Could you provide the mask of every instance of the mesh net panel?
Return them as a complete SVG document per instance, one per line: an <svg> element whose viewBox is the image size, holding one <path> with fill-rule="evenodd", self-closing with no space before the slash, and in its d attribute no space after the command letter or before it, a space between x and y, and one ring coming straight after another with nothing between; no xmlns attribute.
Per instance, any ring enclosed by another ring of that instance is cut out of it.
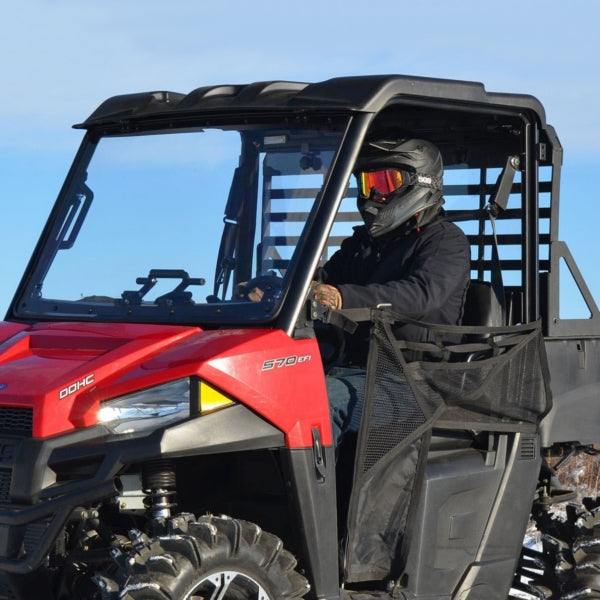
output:
<svg viewBox="0 0 600 600"><path fill-rule="evenodd" d="M549 406L549 395L546 388L545 361L541 331L537 326L529 326L517 331L496 332L486 340L488 348L475 354L474 360L466 361L474 355L462 352L460 346L447 351L448 359L440 361L418 361L407 366L406 371L419 394L427 398L429 402L436 402L448 407L443 416L443 420L456 421L456 426L466 428L470 422L488 423L491 428L496 424L503 424L513 431L529 430L528 425L536 425Z"/></svg>
<svg viewBox="0 0 600 600"><path fill-rule="evenodd" d="M346 581L366 581L370 579L383 579L394 574L410 520L410 507L417 502L421 479L419 467L427 452L426 440L434 426L464 431L470 429L494 431L533 431L549 407L548 374L540 323L504 328L447 327L419 324L430 330L432 342L413 344L394 338L392 317L374 314L362 420L355 464L355 478L348 518L348 544L346 550ZM484 334L477 343L455 344L461 334ZM407 362L404 353L412 358L418 355L420 359Z"/></svg>
<svg viewBox="0 0 600 600"><path fill-rule="evenodd" d="M426 417L406 378L403 365L389 336L385 334L382 324L377 323L374 330L374 337L377 341L371 346L375 359L371 361L367 377L367 399L364 410L368 415L369 426L365 429L366 437L364 444L365 451L361 456L362 465L361 470L365 472L384 456L425 423Z"/></svg>

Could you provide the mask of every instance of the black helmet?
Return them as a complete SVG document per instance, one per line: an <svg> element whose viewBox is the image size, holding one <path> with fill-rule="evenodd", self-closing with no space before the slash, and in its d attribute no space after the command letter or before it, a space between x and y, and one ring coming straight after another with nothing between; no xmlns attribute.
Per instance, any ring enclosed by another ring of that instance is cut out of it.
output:
<svg viewBox="0 0 600 600"><path fill-rule="evenodd" d="M443 166L440 152L433 144L425 140L405 138L403 139L384 139L368 142L361 152L354 171L358 185L358 196L357 205L369 232L374 237L381 236L397 228L411 220L415 227L425 224L443 206L442 189Z"/></svg>

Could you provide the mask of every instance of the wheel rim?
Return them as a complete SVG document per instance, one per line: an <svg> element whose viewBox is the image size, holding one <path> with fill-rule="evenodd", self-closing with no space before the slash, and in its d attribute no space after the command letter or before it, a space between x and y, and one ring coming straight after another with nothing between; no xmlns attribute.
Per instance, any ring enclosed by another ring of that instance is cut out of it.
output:
<svg viewBox="0 0 600 600"><path fill-rule="evenodd" d="M203 578L186 598L188 600L272 600L265 589L253 578L247 574L236 571L218 571Z"/></svg>

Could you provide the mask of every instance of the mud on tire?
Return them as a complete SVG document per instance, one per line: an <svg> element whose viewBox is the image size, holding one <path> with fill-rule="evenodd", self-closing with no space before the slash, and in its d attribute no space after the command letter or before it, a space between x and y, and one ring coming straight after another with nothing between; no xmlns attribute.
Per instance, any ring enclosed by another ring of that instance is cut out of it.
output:
<svg viewBox="0 0 600 600"><path fill-rule="evenodd" d="M151 538L140 532L131 532L133 547L132 552L113 551L116 572L96 575L95 580L103 599L138 600L187 600L218 597L224 600L270 600L302 598L309 590L307 580L296 571L296 561L292 554L285 550L280 539L262 530L255 524L226 517L205 516L197 520L191 515L178 515L167 524L164 534Z"/></svg>

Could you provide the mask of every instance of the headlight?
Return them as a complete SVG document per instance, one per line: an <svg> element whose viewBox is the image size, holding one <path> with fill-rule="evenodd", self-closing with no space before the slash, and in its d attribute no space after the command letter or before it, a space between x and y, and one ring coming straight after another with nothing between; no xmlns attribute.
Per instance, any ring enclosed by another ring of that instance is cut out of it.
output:
<svg viewBox="0 0 600 600"><path fill-rule="evenodd" d="M194 377L174 381L103 402L98 412L98 422L103 424L116 434L122 434L160 427L194 416L199 416L233 404L232 400L205 382Z"/></svg>
<svg viewBox="0 0 600 600"><path fill-rule="evenodd" d="M165 425L171 422L189 417L190 413L190 378L185 378L150 388L111 400L102 403L98 413L98 422L108 427L113 433L120 434L129 433Z"/></svg>

